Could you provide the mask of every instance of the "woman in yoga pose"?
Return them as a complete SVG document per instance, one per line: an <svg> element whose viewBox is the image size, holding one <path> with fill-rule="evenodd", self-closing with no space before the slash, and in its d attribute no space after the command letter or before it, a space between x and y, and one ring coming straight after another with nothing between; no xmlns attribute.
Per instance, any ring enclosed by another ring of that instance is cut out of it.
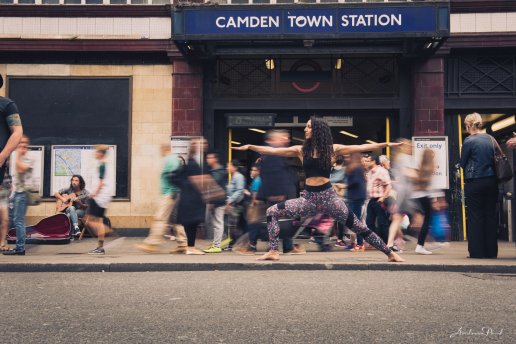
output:
<svg viewBox="0 0 516 344"><path fill-rule="evenodd" d="M387 245L349 210L342 199L338 197L332 186L329 178L332 165L332 158L337 155L343 155L358 151L368 151L389 146L395 146L399 143L385 143L354 145L333 144L332 134L328 125L323 119L316 117L311 117L304 130L305 134L305 141L303 145L298 145L285 148L277 148L266 146L247 145L233 148L237 150L252 150L261 154L288 157L298 157L302 162L306 178L305 191L301 192L301 197L276 204L267 209L267 222L270 250L257 260L279 260L278 241L280 227L277 219L281 217L308 216L313 216L318 213L327 214L361 236L370 244L387 255L390 262L403 262L404 260L386 246Z"/></svg>

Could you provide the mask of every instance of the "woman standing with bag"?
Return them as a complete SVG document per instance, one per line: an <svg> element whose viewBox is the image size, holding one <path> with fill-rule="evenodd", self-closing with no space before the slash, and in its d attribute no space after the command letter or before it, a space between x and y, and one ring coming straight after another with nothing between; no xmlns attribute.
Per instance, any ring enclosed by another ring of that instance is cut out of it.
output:
<svg viewBox="0 0 516 344"><path fill-rule="evenodd" d="M498 183L494 163L494 153L493 138L489 135L481 132L482 124L482 117L477 113L473 113L466 116L464 123L467 131L470 135L463 141L460 166L464 169L465 183L465 200L467 219L467 228L468 250L471 258L497 258L498 249L497 242L497 230L496 205L498 194Z"/></svg>

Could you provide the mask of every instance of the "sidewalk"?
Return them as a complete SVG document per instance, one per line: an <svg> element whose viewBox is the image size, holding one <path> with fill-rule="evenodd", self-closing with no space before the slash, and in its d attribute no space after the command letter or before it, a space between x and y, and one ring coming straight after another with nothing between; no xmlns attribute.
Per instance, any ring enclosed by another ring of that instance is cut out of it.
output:
<svg viewBox="0 0 516 344"><path fill-rule="evenodd" d="M364 270L421 271L477 272L500 273L516 273L516 248L514 243L500 242L498 259L467 259L467 242L451 242L451 247L437 251L432 255L424 256L414 254L415 243L407 242L405 251L401 256L407 261L403 263L388 263L385 255L377 251L370 251L355 253L343 250L337 247L331 252L318 252L318 246L303 240L295 241L305 246L308 252L304 255L282 255L279 262L260 262L255 259L260 256L243 256L233 252L225 252L218 254L209 254L202 256L169 254L170 250L176 247L175 242L166 240L160 253L146 254L136 249L134 245L142 241L141 237L108 237L105 246L106 256L92 256L85 254L96 246L96 239L89 238L64 245L27 245L26 256L8 256L0 255L0 272L132 272L155 271L201 271L224 270ZM197 240L197 248L209 247L210 242L203 240ZM267 243L260 242L258 248L261 254L267 250Z"/></svg>

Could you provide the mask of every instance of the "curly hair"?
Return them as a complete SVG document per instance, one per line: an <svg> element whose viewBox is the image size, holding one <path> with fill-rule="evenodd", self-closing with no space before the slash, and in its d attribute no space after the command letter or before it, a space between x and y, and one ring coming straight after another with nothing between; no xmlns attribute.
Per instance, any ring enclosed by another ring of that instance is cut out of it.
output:
<svg viewBox="0 0 516 344"><path fill-rule="evenodd" d="M79 180L80 191L81 189L82 191L85 187L85 182L84 178L80 175L73 175L70 180L70 189L73 189L72 184L73 177L74 178L78 178Z"/></svg>
<svg viewBox="0 0 516 344"><path fill-rule="evenodd" d="M304 159L316 156L320 159L322 171L331 171L332 161L334 155L333 144L333 140L330 128L325 120L319 117L311 116L310 118L312 130L311 138L306 140L303 145L303 157Z"/></svg>

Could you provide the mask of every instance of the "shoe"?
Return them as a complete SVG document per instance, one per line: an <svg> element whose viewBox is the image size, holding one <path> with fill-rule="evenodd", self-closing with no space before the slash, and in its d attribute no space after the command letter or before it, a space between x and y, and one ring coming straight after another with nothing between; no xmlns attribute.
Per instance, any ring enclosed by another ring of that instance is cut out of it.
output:
<svg viewBox="0 0 516 344"><path fill-rule="evenodd" d="M185 246L178 246L178 247L170 251L171 254L186 254L186 253L188 250L189 249Z"/></svg>
<svg viewBox="0 0 516 344"><path fill-rule="evenodd" d="M365 245L356 245L356 246L349 251L353 252L365 252Z"/></svg>
<svg viewBox="0 0 516 344"><path fill-rule="evenodd" d="M306 254L306 250L302 246L295 244L292 250L283 253L286 255L301 255Z"/></svg>
<svg viewBox="0 0 516 344"><path fill-rule="evenodd" d="M202 251L197 249L198 248L192 247L188 247L186 251L186 254L189 255L204 255L206 254Z"/></svg>
<svg viewBox="0 0 516 344"><path fill-rule="evenodd" d="M75 226L73 232L73 236L78 238L80 236L81 232L78 226Z"/></svg>
<svg viewBox="0 0 516 344"><path fill-rule="evenodd" d="M349 244L343 247L341 247L345 250L351 250L356 246L353 244Z"/></svg>
<svg viewBox="0 0 516 344"><path fill-rule="evenodd" d="M5 255L25 255L25 250L21 251L19 251L15 249L9 249L11 250L3 251L2 254Z"/></svg>
<svg viewBox="0 0 516 344"><path fill-rule="evenodd" d="M430 255L433 253L430 251L426 250L423 246L419 245L417 245L415 251L418 254L426 255Z"/></svg>
<svg viewBox="0 0 516 344"><path fill-rule="evenodd" d="M316 244L316 242L314 238L312 237L311 236L308 242L310 244Z"/></svg>
<svg viewBox="0 0 516 344"><path fill-rule="evenodd" d="M278 261L279 259L279 252L275 250L272 250L268 252L256 259L257 260L262 261L260 260L265 260Z"/></svg>
<svg viewBox="0 0 516 344"><path fill-rule="evenodd" d="M105 251L103 247L97 247L97 248L93 250L88 252L89 255L104 255L105 253Z"/></svg>
<svg viewBox="0 0 516 344"><path fill-rule="evenodd" d="M239 249L234 252L237 252L238 254L251 256L256 254L256 249L254 249L250 247L246 247Z"/></svg>
<svg viewBox="0 0 516 344"><path fill-rule="evenodd" d="M226 251L232 251L233 249L232 245L229 245L225 247L221 250Z"/></svg>
<svg viewBox="0 0 516 344"><path fill-rule="evenodd" d="M203 251L203 252L208 253L221 253L222 251L222 249L220 247L214 246L213 245L208 248L204 250Z"/></svg>
<svg viewBox="0 0 516 344"><path fill-rule="evenodd" d="M388 248L392 249L390 250L397 253L401 253L403 252L398 246L394 245Z"/></svg>
<svg viewBox="0 0 516 344"><path fill-rule="evenodd" d="M343 248L347 246L348 246L344 241L338 240L335 244L336 247L343 247Z"/></svg>
<svg viewBox="0 0 516 344"><path fill-rule="evenodd" d="M153 245L144 243L140 243L135 245L136 248L147 253L154 253L158 251L157 245Z"/></svg>
<svg viewBox="0 0 516 344"><path fill-rule="evenodd" d="M450 247L450 243L448 242L436 242L434 243L430 243L427 245L425 245L425 249L430 250L428 251L433 251Z"/></svg>

